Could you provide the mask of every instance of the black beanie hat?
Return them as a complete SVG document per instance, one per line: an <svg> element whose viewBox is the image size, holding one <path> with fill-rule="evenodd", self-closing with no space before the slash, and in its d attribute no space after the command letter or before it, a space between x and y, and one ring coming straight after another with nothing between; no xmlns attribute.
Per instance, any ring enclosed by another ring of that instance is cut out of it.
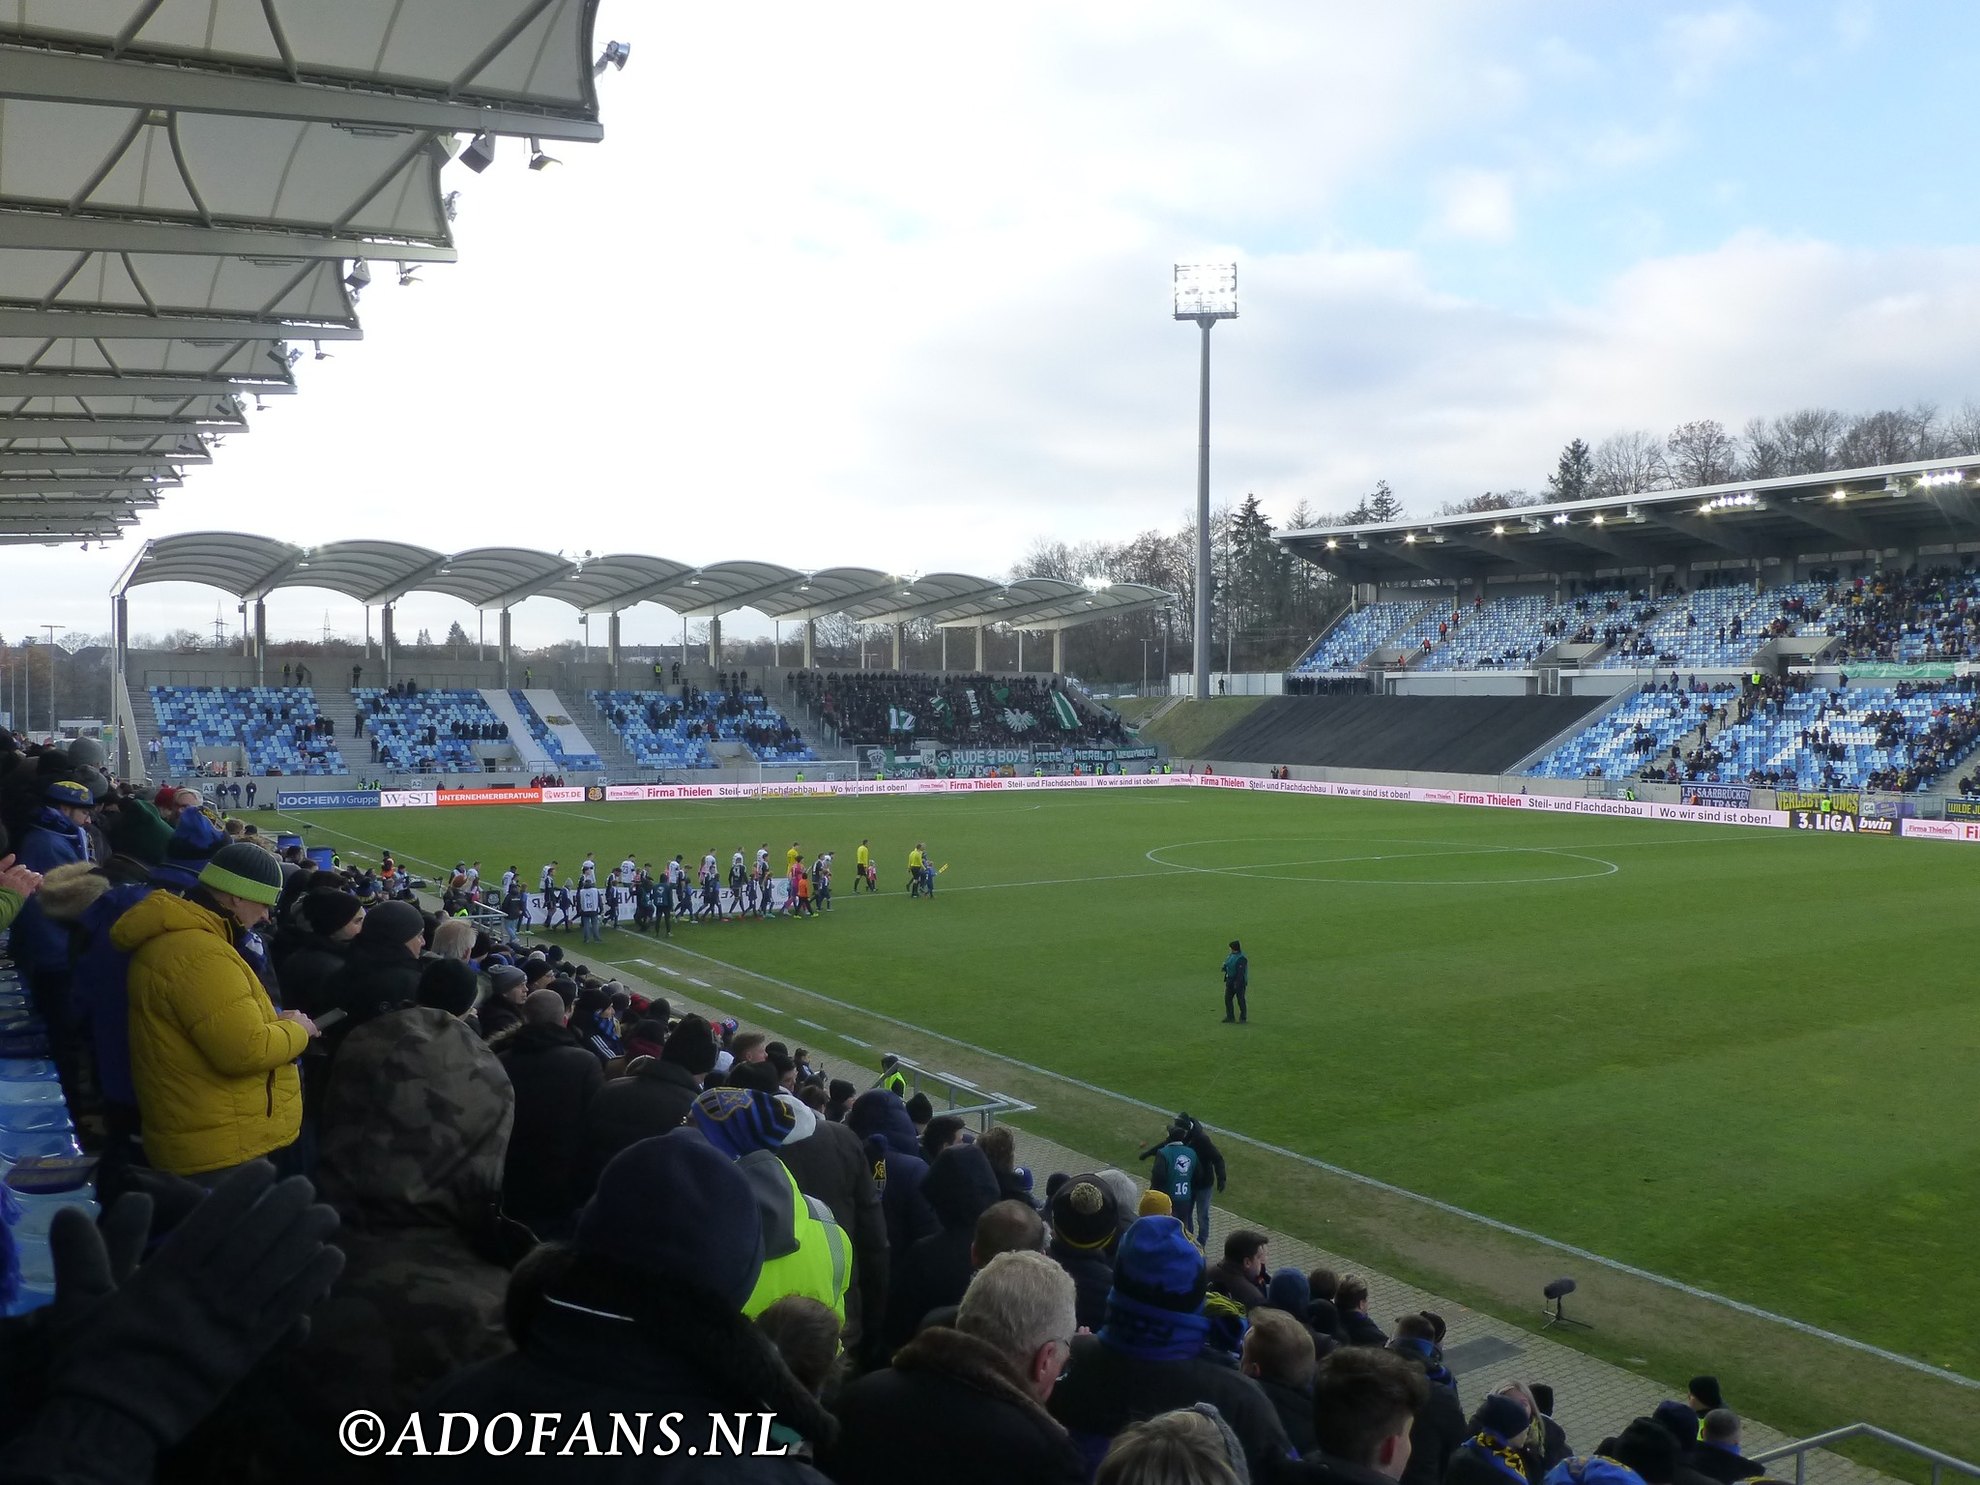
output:
<svg viewBox="0 0 1980 1485"><path fill-rule="evenodd" d="M385 944L404 945L416 935L424 935L426 922L417 907L402 901L390 900L378 904L370 909L358 936L359 941L369 944Z"/></svg>
<svg viewBox="0 0 1980 1485"><path fill-rule="evenodd" d="M1084 1174L1072 1178L1051 1196L1049 1204L1050 1224L1055 1235L1066 1247L1089 1252L1104 1249L1118 1234L1118 1203L1113 1194L1096 1175Z"/></svg>
<svg viewBox="0 0 1980 1485"><path fill-rule="evenodd" d="M325 937L340 931L356 917L360 910L360 905L355 895L347 891L314 889L305 894L301 903L301 912L311 931Z"/></svg>
<svg viewBox="0 0 1980 1485"><path fill-rule="evenodd" d="M713 1070L717 1060L717 1052L712 1031L707 1021L698 1016L684 1015L667 1036L661 1055L662 1061L679 1066L692 1075L703 1076Z"/></svg>
<svg viewBox="0 0 1980 1485"><path fill-rule="evenodd" d="M1671 1485L1679 1462L1678 1442L1664 1427L1648 1418L1639 1417L1631 1422L1603 1453L1634 1470L1647 1485Z"/></svg>
<svg viewBox="0 0 1980 1485"><path fill-rule="evenodd" d="M934 1114L932 1103L925 1094L917 1091L906 1101L905 1108L910 1120L917 1125L924 1125L932 1120Z"/></svg>
<svg viewBox="0 0 1980 1485"><path fill-rule="evenodd" d="M1719 1381L1714 1375L1701 1374L1690 1379L1687 1391L1708 1411L1726 1407Z"/></svg>
<svg viewBox="0 0 1980 1485"><path fill-rule="evenodd" d="M426 965L421 975L415 997L417 1005L440 1010L451 1016L459 1017L474 1007L478 991L477 975L464 961L453 959L437 959Z"/></svg>

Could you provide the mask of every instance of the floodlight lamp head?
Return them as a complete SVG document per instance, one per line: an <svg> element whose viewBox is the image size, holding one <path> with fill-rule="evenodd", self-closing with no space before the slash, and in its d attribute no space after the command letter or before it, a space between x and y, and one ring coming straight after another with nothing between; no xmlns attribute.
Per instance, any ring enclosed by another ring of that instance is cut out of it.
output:
<svg viewBox="0 0 1980 1485"><path fill-rule="evenodd" d="M531 152L528 168L532 171L540 171L549 166L561 164L560 161L544 152L538 138L532 136L529 141Z"/></svg>
<svg viewBox="0 0 1980 1485"><path fill-rule="evenodd" d="M608 66L622 71L630 55L630 44L615 40L608 42L594 65L594 76L602 75Z"/></svg>
<svg viewBox="0 0 1980 1485"><path fill-rule="evenodd" d="M485 171L492 162L495 154L495 136L484 132L475 135L468 146L461 152L459 159L477 174Z"/></svg>
<svg viewBox="0 0 1980 1485"><path fill-rule="evenodd" d="M1211 321L1238 317L1236 264L1179 264L1174 267L1174 318L1181 320Z"/></svg>

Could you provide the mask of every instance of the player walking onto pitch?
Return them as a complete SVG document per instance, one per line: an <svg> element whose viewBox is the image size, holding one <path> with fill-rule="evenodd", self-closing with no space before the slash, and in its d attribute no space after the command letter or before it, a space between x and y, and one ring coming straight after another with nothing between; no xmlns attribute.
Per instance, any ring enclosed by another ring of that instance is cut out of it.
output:
<svg viewBox="0 0 1980 1485"><path fill-rule="evenodd" d="M1246 997L1248 985L1248 958L1241 949L1240 941L1234 939L1229 944L1230 952L1222 967L1225 990L1225 1023L1248 1021L1248 1010ZM1235 1018L1232 1013L1234 1004L1237 1012Z"/></svg>
<svg viewBox="0 0 1980 1485"><path fill-rule="evenodd" d="M833 858L831 852L826 851L817 858L813 874L813 905L818 912L831 911L831 878Z"/></svg>
<svg viewBox="0 0 1980 1485"><path fill-rule="evenodd" d="M729 890L731 910L736 917L745 916L749 910L748 895L748 876L746 868L744 851L739 847L733 854L729 868L727 882Z"/></svg>

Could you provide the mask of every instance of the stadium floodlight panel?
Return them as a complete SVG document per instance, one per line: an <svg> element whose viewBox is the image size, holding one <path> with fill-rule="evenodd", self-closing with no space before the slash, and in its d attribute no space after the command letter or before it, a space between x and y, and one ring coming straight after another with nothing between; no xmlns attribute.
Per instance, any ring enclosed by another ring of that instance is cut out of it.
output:
<svg viewBox="0 0 1980 1485"><path fill-rule="evenodd" d="M1219 319L1238 317L1236 264L1179 264L1174 267L1174 317L1180 320Z"/></svg>

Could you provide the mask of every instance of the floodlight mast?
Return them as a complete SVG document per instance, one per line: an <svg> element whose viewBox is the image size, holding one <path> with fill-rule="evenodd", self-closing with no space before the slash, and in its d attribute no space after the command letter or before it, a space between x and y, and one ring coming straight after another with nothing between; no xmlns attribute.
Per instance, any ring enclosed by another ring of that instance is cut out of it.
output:
<svg viewBox="0 0 1980 1485"><path fill-rule="evenodd" d="M1236 264L1176 264L1174 268L1174 319L1195 321L1201 328L1194 648L1194 697L1208 698L1211 657L1210 542L1209 532L1210 332L1217 320L1237 318Z"/></svg>

